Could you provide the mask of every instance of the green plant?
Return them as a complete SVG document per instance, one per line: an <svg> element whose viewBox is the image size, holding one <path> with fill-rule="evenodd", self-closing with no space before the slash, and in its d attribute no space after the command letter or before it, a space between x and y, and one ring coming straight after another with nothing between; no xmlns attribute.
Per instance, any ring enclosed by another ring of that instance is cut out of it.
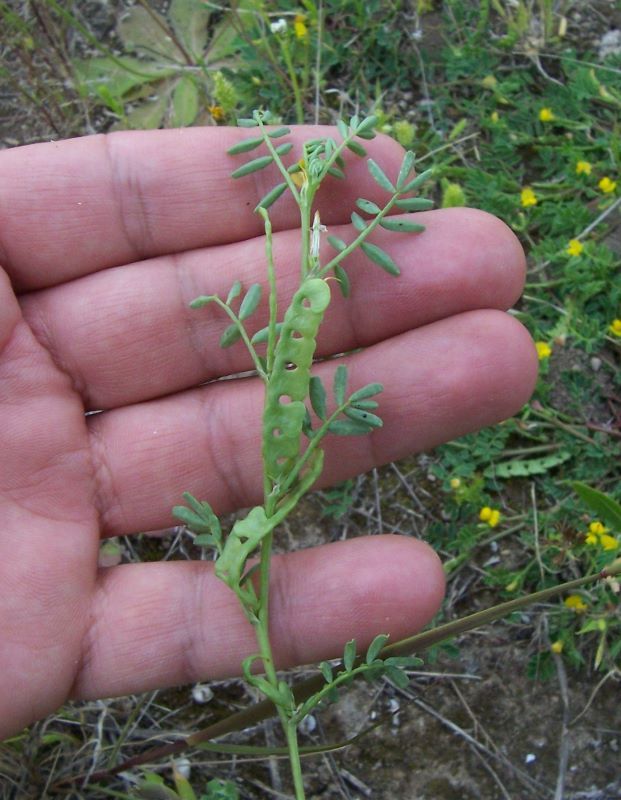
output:
<svg viewBox="0 0 621 800"><path fill-rule="evenodd" d="M375 117L338 122L339 142L329 136L304 143L302 158L288 169L281 158L293 148L291 142L277 143L290 132L287 127L267 128L271 115L256 110L251 119L239 121L240 126L256 129L256 135L240 141L228 153L241 154L265 148L266 154L255 157L233 172L232 178L242 178L275 163L283 178L258 204L256 210L264 220L269 291L269 324L251 335L246 324L260 305L262 286L254 283L243 294L239 280L234 283L225 301L216 295L198 297L190 304L193 309L215 304L231 319L220 340L222 348L242 340L265 387L262 438L264 505L254 507L223 537L221 527L209 504L186 494L187 506L176 507L173 513L197 534L196 544L216 549L215 574L235 592L247 618L255 629L259 652L245 659L242 668L246 680L275 704L286 735L297 799L304 796L297 738L297 726L320 703L333 697L339 688L359 675L371 679L386 673L400 685L408 680L401 670L419 661L406 656L380 657L387 636L377 636L362 659L358 658L355 641L346 643L341 667L335 671L327 661L320 666L325 684L300 704L288 684L276 674L269 635L269 582L273 532L316 481L323 468L323 452L319 445L326 434L362 435L382 426L375 398L384 388L375 382L348 393L347 366L338 363L333 376L333 401L328 401L323 381L311 373L318 331L332 295L327 277L333 275L344 297L350 294L350 281L343 263L357 247L389 275L396 276L400 270L387 253L368 239L376 227L402 233L423 231L425 227L414 221L389 216L392 210L414 211L431 207L430 200L407 197L424 183L431 171L413 177L414 154L407 151L394 183L372 159L366 160L370 174L390 196L383 208L361 197L356 206L367 218L353 211L354 240L348 244L335 236L326 237L334 252L323 264L320 251L323 228L318 210L311 214L318 189L327 176L345 179L343 154L347 149L363 159L367 154L360 140L374 138ZM279 314L269 208L288 190L300 209L301 257L299 285L285 313ZM250 564L254 555L259 554L259 564ZM257 665L265 675L254 674Z"/></svg>

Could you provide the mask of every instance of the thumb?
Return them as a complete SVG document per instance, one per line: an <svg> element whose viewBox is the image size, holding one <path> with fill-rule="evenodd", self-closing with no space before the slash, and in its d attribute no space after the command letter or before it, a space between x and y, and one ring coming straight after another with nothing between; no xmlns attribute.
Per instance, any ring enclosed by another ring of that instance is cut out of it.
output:
<svg viewBox="0 0 621 800"><path fill-rule="evenodd" d="M21 312L8 276L4 270L0 268L0 354L3 352L13 333L21 316Z"/></svg>

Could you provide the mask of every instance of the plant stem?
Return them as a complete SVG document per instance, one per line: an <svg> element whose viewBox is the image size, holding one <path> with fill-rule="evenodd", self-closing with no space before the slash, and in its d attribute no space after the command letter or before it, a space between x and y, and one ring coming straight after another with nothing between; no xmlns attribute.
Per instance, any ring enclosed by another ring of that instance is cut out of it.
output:
<svg viewBox="0 0 621 800"><path fill-rule="evenodd" d="M291 771L294 784L295 796L296 800L305 800L305 796L298 743L297 734L297 725L293 720L289 719L285 727Z"/></svg>

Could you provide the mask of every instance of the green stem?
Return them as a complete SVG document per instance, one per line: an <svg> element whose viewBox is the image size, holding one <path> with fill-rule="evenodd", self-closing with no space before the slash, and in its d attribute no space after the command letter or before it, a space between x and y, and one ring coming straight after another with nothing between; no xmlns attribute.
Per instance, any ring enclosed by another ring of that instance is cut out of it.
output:
<svg viewBox="0 0 621 800"><path fill-rule="evenodd" d="M261 363L242 322L227 304L216 295L210 297L221 308L222 308L229 317L238 327L240 331L241 337L252 359L257 372L264 382L267 382L268 377Z"/></svg>
<svg viewBox="0 0 621 800"><path fill-rule="evenodd" d="M294 784L295 796L296 800L305 800L305 793L304 789L301 765L297 736L297 725L291 718L287 723L285 729L292 777Z"/></svg>
<svg viewBox="0 0 621 800"><path fill-rule="evenodd" d="M293 91L296 111L296 119L298 124L304 124L304 112L302 102L302 96L295 68L294 67L287 41L284 38L280 39L281 49L286 64L289 77Z"/></svg>
<svg viewBox="0 0 621 800"><path fill-rule="evenodd" d="M263 208L259 208L259 212L264 220L266 239L265 247L268 272L269 294L269 312L268 337L266 359L266 370L269 377L272 373L275 354L276 340L277 304L277 292L272 242L272 227L267 210Z"/></svg>

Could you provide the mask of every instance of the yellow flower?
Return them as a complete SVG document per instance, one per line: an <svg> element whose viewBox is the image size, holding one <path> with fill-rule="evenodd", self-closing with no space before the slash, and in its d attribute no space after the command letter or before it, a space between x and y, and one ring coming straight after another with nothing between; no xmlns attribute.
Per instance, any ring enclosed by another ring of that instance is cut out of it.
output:
<svg viewBox="0 0 621 800"><path fill-rule="evenodd" d="M619 546L618 540L614 537L607 534L602 534L600 538L600 542L604 550L611 551L616 550Z"/></svg>
<svg viewBox="0 0 621 800"><path fill-rule="evenodd" d="M487 506L482 508L479 514L479 518L482 522L486 522L490 527L494 528L499 524L501 516L500 511Z"/></svg>
<svg viewBox="0 0 621 800"><path fill-rule="evenodd" d="M461 482L460 478L456 477L450 480L450 484L451 488L455 490L459 488L461 486Z"/></svg>
<svg viewBox="0 0 621 800"><path fill-rule="evenodd" d="M598 537L592 533L590 533L585 536L585 543L589 545L594 545L598 544Z"/></svg>
<svg viewBox="0 0 621 800"><path fill-rule="evenodd" d="M207 107L213 119L217 122L223 121L225 119L225 115L224 111L222 107L218 105L212 105Z"/></svg>
<svg viewBox="0 0 621 800"><path fill-rule="evenodd" d="M598 186L601 191L607 194L615 191L617 185L616 181L613 181L609 176L605 176L598 182Z"/></svg>
<svg viewBox="0 0 621 800"><path fill-rule="evenodd" d="M294 31L296 38L300 39L304 39L308 36L308 31L307 27L305 23L306 18L305 15L297 14L294 19Z"/></svg>
<svg viewBox="0 0 621 800"><path fill-rule="evenodd" d="M596 520L589 524L589 533L599 536L606 534L608 530L600 521Z"/></svg>
<svg viewBox="0 0 621 800"><path fill-rule="evenodd" d="M551 644L550 648L553 653L559 654L562 652L563 648L563 643L561 640L557 640Z"/></svg>
<svg viewBox="0 0 621 800"><path fill-rule="evenodd" d="M490 116L490 119L493 124L497 124L499 121L499 115L497 111L493 111Z"/></svg>
<svg viewBox="0 0 621 800"><path fill-rule="evenodd" d="M530 187L526 187L521 190L521 206L526 207L533 206L537 204L537 198L532 188Z"/></svg>
<svg viewBox="0 0 621 800"><path fill-rule="evenodd" d="M579 175L581 174L590 175L592 170L592 166L590 162L583 160L579 160L576 165L575 172Z"/></svg>
<svg viewBox="0 0 621 800"><path fill-rule="evenodd" d="M489 74L483 78L480 84L486 89L492 90L496 88L498 82L495 76L491 74Z"/></svg>
<svg viewBox="0 0 621 800"><path fill-rule="evenodd" d="M580 256L584 249L584 245L576 238L570 240L566 249L566 253L572 256Z"/></svg>
<svg viewBox="0 0 621 800"><path fill-rule="evenodd" d="M291 173L291 179L295 185L301 188L307 179L307 175L305 170L306 164L304 158L300 158L297 164L301 169L297 172Z"/></svg>
<svg viewBox="0 0 621 800"><path fill-rule="evenodd" d="M549 122L554 121L555 117L551 109L547 107L545 107L539 110L539 120L542 122Z"/></svg>
<svg viewBox="0 0 621 800"><path fill-rule="evenodd" d="M583 613L587 610L588 606L579 595L573 594L565 598L564 604L568 609L572 610L576 613Z"/></svg>
<svg viewBox="0 0 621 800"><path fill-rule="evenodd" d="M609 327L609 331L616 336L621 336L621 319L617 318L612 321Z"/></svg>
<svg viewBox="0 0 621 800"><path fill-rule="evenodd" d="M536 341L535 346L537 351L538 357L540 361L549 358L552 353L552 349L548 343L541 341Z"/></svg>

